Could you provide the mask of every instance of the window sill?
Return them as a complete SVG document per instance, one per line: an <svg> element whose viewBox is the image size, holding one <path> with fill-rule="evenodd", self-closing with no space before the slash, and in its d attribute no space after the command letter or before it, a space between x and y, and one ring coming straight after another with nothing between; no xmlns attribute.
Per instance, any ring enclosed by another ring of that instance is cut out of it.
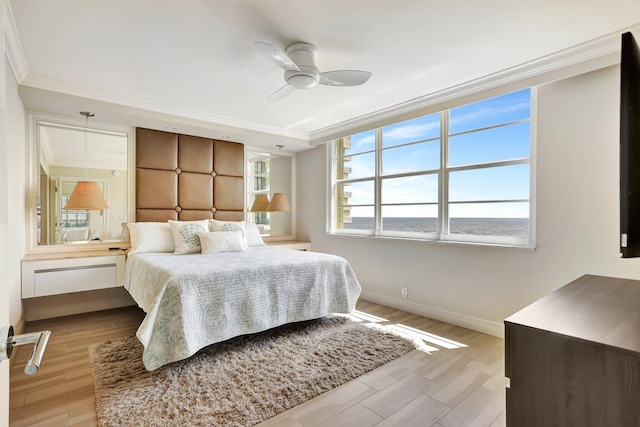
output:
<svg viewBox="0 0 640 427"><path fill-rule="evenodd" d="M327 235L333 237L346 237L365 238L375 240L387 240L396 241L417 242L429 244L435 244L454 245L467 246L490 247L510 249L515 249L532 251L536 249L535 245L525 244L527 245L522 245L511 243L472 241L433 239L428 239L415 237L401 236L379 235L351 233L334 233L328 232Z"/></svg>

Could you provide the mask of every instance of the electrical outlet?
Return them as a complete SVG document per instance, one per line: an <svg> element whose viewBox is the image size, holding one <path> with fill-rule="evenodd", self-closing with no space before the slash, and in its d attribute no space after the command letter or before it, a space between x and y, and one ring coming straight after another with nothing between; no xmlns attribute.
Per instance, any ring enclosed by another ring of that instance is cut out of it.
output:
<svg viewBox="0 0 640 427"><path fill-rule="evenodd" d="M401 291L402 293L402 297L404 298L408 298L408 288L406 287L402 287Z"/></svg>

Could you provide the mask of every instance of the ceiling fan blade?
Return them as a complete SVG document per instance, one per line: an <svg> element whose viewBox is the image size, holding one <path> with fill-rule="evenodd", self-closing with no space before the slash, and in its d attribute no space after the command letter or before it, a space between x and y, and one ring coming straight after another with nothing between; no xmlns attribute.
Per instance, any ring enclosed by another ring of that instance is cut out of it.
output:
<svg viewBox="0 0 640 427"><path fill-rule="evenodd" d="M267 98L267 101L277 101L282 99L294 92L295 88L292 86L287 84L279 89Z"/></svg>
<svg viewBox="0 0 640 427"><path fill-rule="evenodd" d="M254 42L257 49L268 59L274 63L278 66L286 70L295 71L300 71L299 67L289 57L285 52L267 43L259 42Z"/></svg>
<svg viewBox="0 0 640 427"><path fill-rule="evenodd" d="M338 71L321 72L320 77L319 84L331 86L354 86L363 84L370 78L371 74L370 72L357 70L336 70Z"/></svg>

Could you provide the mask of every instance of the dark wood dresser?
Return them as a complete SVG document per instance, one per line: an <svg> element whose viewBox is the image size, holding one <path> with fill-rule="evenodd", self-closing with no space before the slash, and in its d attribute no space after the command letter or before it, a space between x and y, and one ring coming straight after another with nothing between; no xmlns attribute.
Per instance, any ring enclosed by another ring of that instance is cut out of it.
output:
<svg viewBox="0 0 640 427"><path fill-rule="evenodd" d="M505 375L510 378L510 384L506 391L506 414L508 427L552 427L556 426L595 427L640 427L640 281L606 277L586 275L544 297L505 320Z"/></svg>

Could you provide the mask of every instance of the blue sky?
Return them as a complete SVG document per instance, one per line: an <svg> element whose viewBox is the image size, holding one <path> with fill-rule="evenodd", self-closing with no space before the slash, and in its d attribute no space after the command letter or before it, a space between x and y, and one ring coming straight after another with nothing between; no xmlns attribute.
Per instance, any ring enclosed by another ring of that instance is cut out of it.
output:
<svg viewBox="0 0 640 427"><path fill-rule="evenodd" d="M520 91L455 108L450 111L449 162L450 167L494 161L510 160L529 156L530 121L530 89ZM388 126L383 128L383 174L392 174L439 168L440 160L440 119L437 113ZM450 201L473 201L527 199L529 190L529 164L484 169L450 172ZM382 180L382 203L422 202L427 203L437 202L438 192L437 175L423 175ZM349 178L373 177L375 169L375 130L352 135L352 148L345 154L354 155L350 164L352 171ZM487 203L451 204L450 209L451 217L529 217L529 203L491 204ZM437 209L433 206L390 206L383 209L383 216L402 217L436 216ZM373 182L351 184L351 204L373 204ZM373 208L352 208L352 216L373 216ZM477 131L480 129L519 121L523 122L507 126ZM416 144L393 148L411 142Z"/></svg>

